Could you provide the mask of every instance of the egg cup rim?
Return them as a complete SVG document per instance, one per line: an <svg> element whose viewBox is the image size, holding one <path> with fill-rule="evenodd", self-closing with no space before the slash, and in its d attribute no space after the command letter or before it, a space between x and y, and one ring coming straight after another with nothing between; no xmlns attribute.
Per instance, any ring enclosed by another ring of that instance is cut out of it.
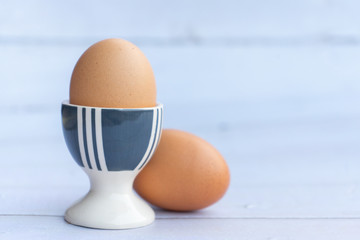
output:
<svg viewBox="0 0 360 240"><path fill-rule="evenodd" d="M138 110L151 110L159 108L163 108L163 104L161 103L157 103L156 106L152 107L148 107L134 108L123 108L105 107L101 107L91 106L81 105L73 104L69 103L69 100L64 100L62 103L62 105L70 106L75 107L79 107L95 109L99 109L114 110L135 111Z"/></svg>

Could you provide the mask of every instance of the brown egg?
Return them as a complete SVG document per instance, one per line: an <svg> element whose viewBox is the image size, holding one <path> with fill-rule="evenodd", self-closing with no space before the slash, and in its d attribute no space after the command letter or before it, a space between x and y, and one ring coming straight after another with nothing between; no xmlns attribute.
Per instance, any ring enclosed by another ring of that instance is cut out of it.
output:
<svg viewBox="0 0 360 240"><path fill-rule="evenodd" d="M206 141L189 133L177 130L163 130L159 145L154 155L150 161L139 174L135 180L134 187L138 194L153 205L169 210L180 211L190 211L204 208L218 201L225 193L228 187L230 179L230 175L228 167L225 161L219 152Z"/></svg>
<svg viewBox="0 0 360 240"><path fill-rule="evenodd" d="M99 42L93 45L85 51L78 61L72 73L70 88L70 104L100 107L123 108L133 108L152 107L156 105L156 86L153 72L150 63L140 49L133 44L125 40L119 39L108 39Z"/></svg>

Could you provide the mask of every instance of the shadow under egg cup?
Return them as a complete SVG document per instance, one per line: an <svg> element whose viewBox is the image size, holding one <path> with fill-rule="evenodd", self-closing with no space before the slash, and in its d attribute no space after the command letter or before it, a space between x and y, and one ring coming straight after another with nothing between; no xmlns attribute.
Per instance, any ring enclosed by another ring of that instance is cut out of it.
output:
<svg viewBox="0 0 360 240"><path fill-rule="evenodd" d="M154 152L160 139L162 128L163 105L159 103L156 107L127 109L115 108L102 108L74 105L65 100L62 104L61 112L64 137L68 148L76 163L83 169L90 179L90 192L66 211L65 220L72 224L91 228L110 229L123 229L141 227L154 222L155 214L151 207L133 192L133 182L136 176L150 159Z"/></svg>

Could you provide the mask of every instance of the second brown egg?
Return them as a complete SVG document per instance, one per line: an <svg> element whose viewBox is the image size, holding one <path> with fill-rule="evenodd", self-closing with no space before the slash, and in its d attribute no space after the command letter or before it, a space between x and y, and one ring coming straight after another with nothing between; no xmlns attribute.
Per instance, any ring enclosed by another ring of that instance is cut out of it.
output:
<svg viewBox="0 0 360 240"><path fill-rule="evenodd" d="M177 130L165 129L162 134L159 145L154 155L150 161L139 174L135 180L134 187L138 194L153 205L169 210L180 211L191 211L201 209L207 207L216 202L224 195L229 185L230 179L230 175L228 167L224 159L221 155L214 147L204 140L192 134Z"/></svg>

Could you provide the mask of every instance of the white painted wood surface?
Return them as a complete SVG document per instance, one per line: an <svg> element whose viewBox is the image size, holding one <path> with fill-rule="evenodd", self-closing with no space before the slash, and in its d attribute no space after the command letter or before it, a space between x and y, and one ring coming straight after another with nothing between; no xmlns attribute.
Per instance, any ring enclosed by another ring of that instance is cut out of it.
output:
<svg viewBox="0 0 360 240"><path fill-rule="evenodd" d="M359 239L360 231L360 113L359 108L360 94L359 67L360 53L359 4L356 0L258 1L104 1L7 1L0 2L0 78L1 84L0 105L0 150L2 157L0 164L0 239L257 239ZM227 159L232 175L230 188L223 199L209 208L194 213L178 213L156 210L157 218L154 224L144 228L122 231L103 231L76 227L63 222L64 210L88 191L88 179L75 164L67 150L61 133L60 104L67 97L71 71L77 59L91 43L108 37L124 37L138 44L152 63L157 80L158 98L165 106L164 126L193 132L211 142Z"/></svg>

